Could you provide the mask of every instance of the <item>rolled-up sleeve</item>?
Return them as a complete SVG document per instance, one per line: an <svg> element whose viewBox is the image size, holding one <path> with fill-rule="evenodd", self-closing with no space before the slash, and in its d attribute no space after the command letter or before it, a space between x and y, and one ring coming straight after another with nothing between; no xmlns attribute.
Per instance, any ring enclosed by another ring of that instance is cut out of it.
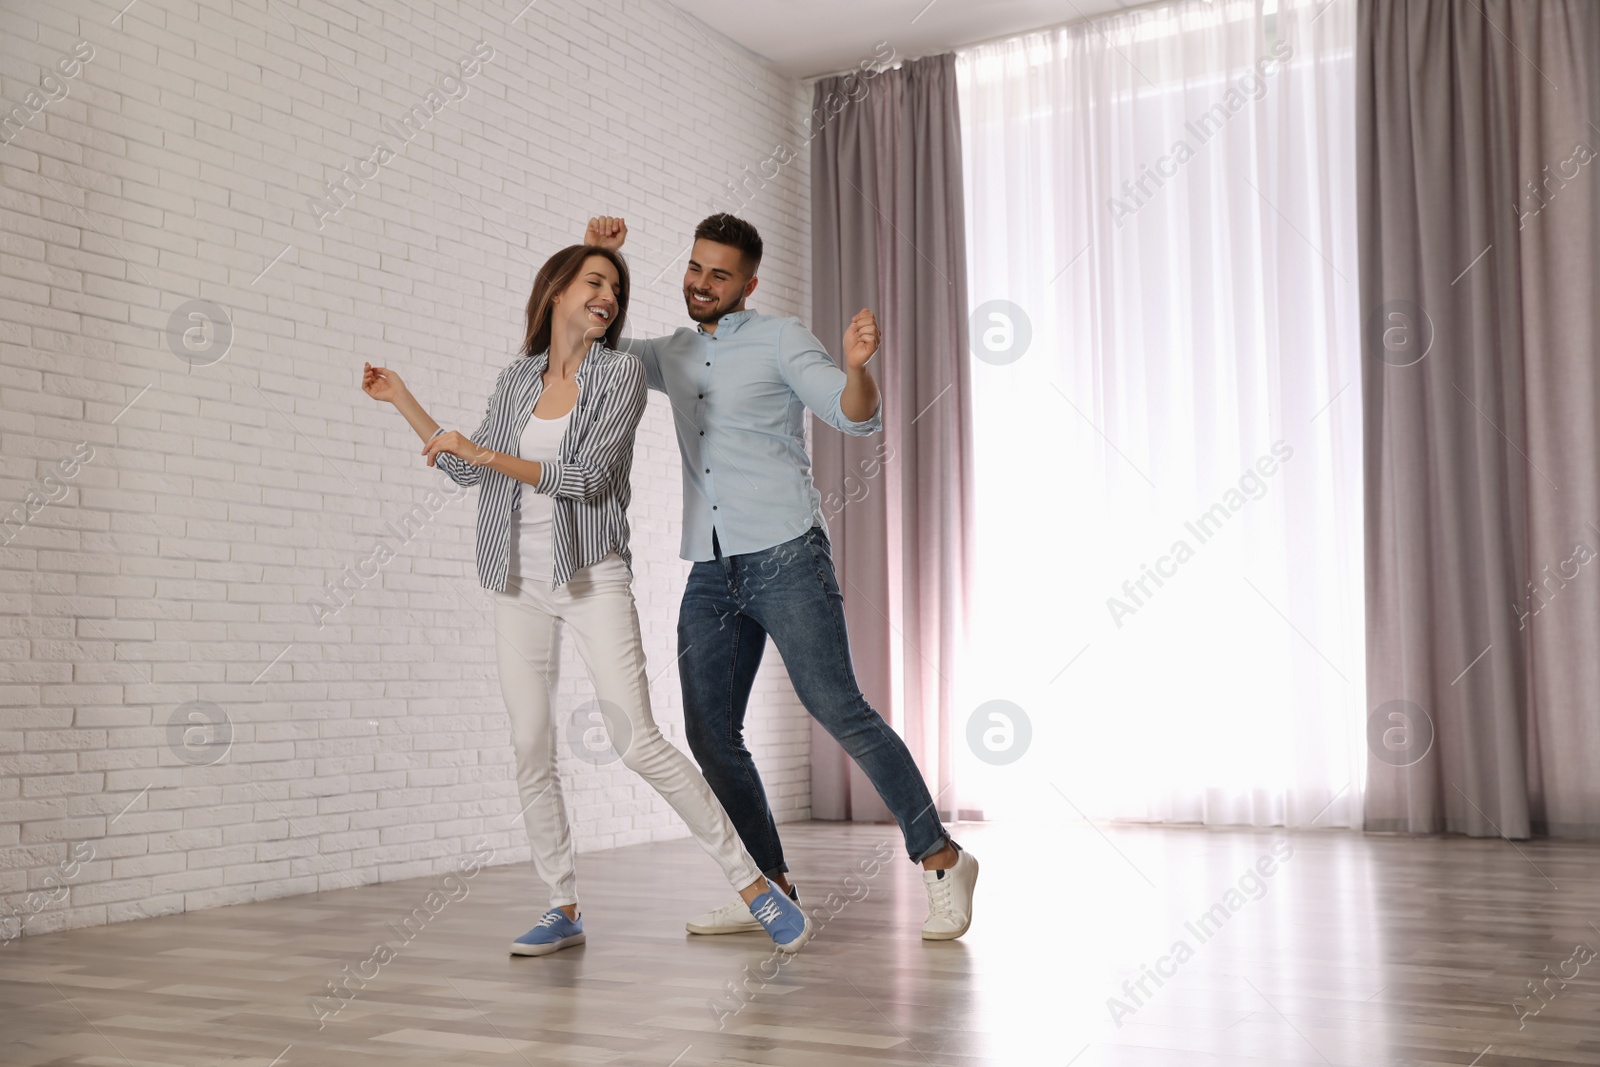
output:
<svg viewBox="0 0 1600 1067"><path fill-rule="evenodd" d="M436 467L441 470L456 484L464 486L474 486L481 482L485 468L476 466L451 454L440 452L435 459ZM503 391L512 368L508 366L499 374L493 391L487 403L483 421L470 438L482 446L490 431L496 404L501 402Z"/></svg>
<svg viewBox="0 0 1600 1067"><path fill-rule="evenodd" d="M779 332L778 365L784 380L810 411L840 431L855 436L866 436L882 429L882 403L869 419L858 422L848 419L842 411L840 399L848 381L847 375L810 331L799 320L785 320Z"/></svg>
<svg viewBox="0 0 1600 1067"><path fill-rule="evenodd" d="M532 487L539 493L554 497L589 500L606 492L629 473L621 469L624 459L630 455L632 442L648 400L644 368L640 359L632 355L625 355L601 386L605 389L595 420L595 432L585 436L572 462L542 462L540 481Z"/></svg>

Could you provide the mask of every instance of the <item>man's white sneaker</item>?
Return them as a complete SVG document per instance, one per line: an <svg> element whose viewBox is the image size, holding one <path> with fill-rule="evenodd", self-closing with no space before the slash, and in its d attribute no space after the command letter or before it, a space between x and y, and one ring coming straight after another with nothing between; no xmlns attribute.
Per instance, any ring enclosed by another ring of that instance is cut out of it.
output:
<svg viewBox="0 0 1600 1067"><path fill-rule="evenodd" d="M973 895L980 865L970 852L960 850L957 863L949 869L939 871L923 870L922 875L929 900L929 914L923 928L922 937L928 940L951 940L961 937L971 924Z"/></svg>
<svg viewBox="0 0 1600 1067"><path fill-rule="evenodd" d="M741 900L736 900L730 904L698 916L686 923L686 929L690 934L707 935L732 934L763 931L763 926L752 914L750 908ZM789 898L799 904L798 888L791 884Z"/></svg>

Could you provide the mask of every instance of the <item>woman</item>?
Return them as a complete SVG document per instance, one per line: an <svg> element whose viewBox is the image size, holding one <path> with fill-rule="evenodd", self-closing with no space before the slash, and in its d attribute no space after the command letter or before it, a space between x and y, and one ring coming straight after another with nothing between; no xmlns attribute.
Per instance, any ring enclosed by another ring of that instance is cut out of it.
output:
<svg viewBox="0 0 1600 1067"><path fill-rule="evenodd" d="M779 947L794 952L810 937L812 922L784 893L765 881L693 763L662 737L651 715L644 653L633 596L627 508L634 436L647 400L644 373L638 358L616 351L628 304L628 271L618 252L576 244L552 255L537 275L526 309L526 333L517 359L500 373L482 424L470 438L438 427L393 370L366 365L362 385L367 395L394 405L424 441L423 455L459 485L480 485L476 552L479 580L493 595L498 670L511 725L518 785L535 868L551 889L550 906L534 927L511 944L513 955L542 955L586 941L576 890L573 849L556 766L550 706L559 659L557 634L563 626L574 638L595 690L611 738L625 765L641 775L681 816Z"/></svg>

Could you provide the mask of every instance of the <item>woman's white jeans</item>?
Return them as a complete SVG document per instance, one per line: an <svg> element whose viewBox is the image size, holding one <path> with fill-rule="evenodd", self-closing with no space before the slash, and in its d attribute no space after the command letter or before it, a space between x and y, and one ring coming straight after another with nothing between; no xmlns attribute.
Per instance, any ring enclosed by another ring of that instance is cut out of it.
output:
<svg viewBox="0 0 1600 1067"><path fill-rule="evenodd" d="M553 591L550 579L510 576L506 593L493 592L499 679L510 719L518 786L535 869L551 889L550 908L577 903L574 851L557 769L557 741L551 718L551 700L559 665L559 632L564 628L572 637L591 679L606 729L623 762L665 798L721 868L735 890L754 884L761 875L695 764L662 736L651 714L645 658L627 563L614 553L598 563L578 571L565 587Z"/></svg>

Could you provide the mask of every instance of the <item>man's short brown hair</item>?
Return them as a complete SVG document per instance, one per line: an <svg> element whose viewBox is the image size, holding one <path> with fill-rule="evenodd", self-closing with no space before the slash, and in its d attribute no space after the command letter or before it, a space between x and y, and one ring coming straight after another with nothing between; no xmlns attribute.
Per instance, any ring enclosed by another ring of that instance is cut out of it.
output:
<svg viewBox="0 0 1600 1067"><path fill-rule="evenodd" d="M693 234L696 240L704 239L736 248L741 252L750 275L754 276L763 254L763 242L756 228L748 222L729 213L718 213L705 218L697 227Z"/></svg>

